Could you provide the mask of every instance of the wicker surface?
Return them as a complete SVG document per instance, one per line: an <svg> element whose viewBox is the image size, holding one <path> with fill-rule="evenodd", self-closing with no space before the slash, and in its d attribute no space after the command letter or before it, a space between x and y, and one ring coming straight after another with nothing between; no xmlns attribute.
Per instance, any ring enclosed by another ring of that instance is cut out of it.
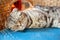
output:
<svg viewBox="0 0 60 40"><path fill-rule="evenodd" d="M55 6L60 7L60 0L27 0L30 1L33 5L37 5L46 6L51 6L49 7Z"/></svg>

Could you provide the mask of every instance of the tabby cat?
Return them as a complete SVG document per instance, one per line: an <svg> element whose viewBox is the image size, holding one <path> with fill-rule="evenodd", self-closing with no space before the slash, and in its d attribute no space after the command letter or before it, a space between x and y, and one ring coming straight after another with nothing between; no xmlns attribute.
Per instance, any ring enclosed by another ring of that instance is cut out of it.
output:
<svg viewBox="0 0 60 40"><path fill-rule="evenodd" d="M6 25L9 29L16 31L20 30L24 30L26 28L41 28L52 27L56 27L60 28L60 7L46 7L37 5L37 6L23 10L24 11L20 11L16 8L15 7L8 18Z"/></svg>

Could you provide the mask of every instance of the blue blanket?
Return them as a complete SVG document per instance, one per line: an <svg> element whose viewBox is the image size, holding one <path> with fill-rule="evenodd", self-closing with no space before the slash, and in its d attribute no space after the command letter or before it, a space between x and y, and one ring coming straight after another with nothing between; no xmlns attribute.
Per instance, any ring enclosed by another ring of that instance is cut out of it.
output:
<svg viewBox="0 0 60 40"><path fill-rule="evenodd" d="M27 29L22 32L23 31L14 32L10 30L7 30L0 32L0 40L60 40L60 29L56 28L44 28L46 29L42 28L44 29Z"/></svg>

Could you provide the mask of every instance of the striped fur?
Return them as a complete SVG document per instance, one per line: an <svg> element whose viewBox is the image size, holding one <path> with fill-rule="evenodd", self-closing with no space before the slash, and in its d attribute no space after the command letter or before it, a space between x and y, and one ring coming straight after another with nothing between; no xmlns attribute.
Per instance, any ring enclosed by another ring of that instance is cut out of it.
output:
<svg viewBox="0 0 60 40"><path fill-rule="evenodd" d="M16 31L20 30L24 30L26 28L41 28L52 27L56 27L60 28L60 8L58 7L46 7L38 6L34 6L36 7L25 9L27 10L19 11L15 8L11 13L11 14L8 19L6 25L6 26L12 30Z"/></svg>

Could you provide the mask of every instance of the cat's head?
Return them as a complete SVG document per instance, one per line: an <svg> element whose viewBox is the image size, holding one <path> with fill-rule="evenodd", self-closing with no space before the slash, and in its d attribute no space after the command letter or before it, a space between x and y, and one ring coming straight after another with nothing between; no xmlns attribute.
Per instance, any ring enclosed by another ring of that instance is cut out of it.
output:
<svg viewBox="0 0 60 40"><path fill-rule="evenodd" d="M19 11L15 9L11 12L11 14L8 19L6 24L6 28L7 27L12 30L14 31L23 30L25 29L28 23L28 19L26 13Z"/></svg>
<svg viewBox="0 0 60 40"><path fill-rule="evenodd" d="M15 31L22 30L23 30L27 27L28 19L26 14L22 12L20 16L16 22L16 24L12 27L10 29Z"/></svg>

